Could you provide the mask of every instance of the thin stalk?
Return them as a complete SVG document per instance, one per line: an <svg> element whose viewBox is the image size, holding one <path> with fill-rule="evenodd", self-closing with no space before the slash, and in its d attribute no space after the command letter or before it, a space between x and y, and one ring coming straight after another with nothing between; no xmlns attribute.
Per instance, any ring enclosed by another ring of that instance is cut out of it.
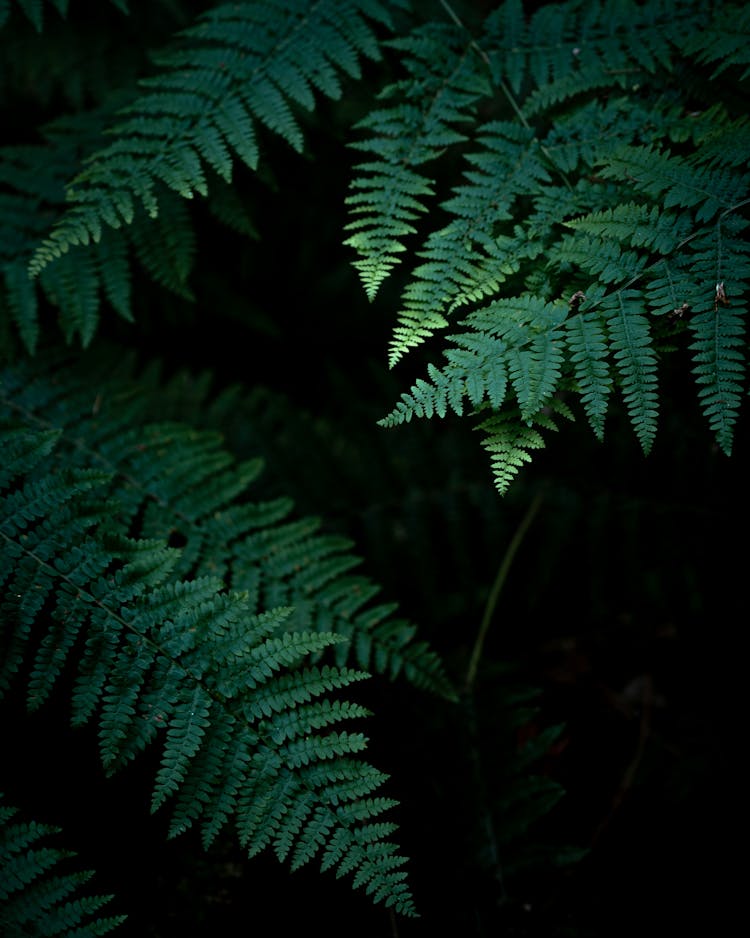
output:
<svg viewBox="0 0 750 938"><path fill-rule="evenodd" d="M503 557L494 582L489 594L472 651L463 688L467 694L472 692L481 659L484 644L495 610L498 600L516 553L525 535L540 507L544 497L543 493L539 491L532 501L508 546Z"/></svg>

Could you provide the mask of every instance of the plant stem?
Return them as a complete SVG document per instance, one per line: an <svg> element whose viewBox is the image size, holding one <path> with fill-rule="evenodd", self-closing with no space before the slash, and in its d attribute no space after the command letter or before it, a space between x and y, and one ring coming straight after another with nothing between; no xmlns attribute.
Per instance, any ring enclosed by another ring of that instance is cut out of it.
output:
<svg viewBox="0 0 750 938"><path fill-rule="evenodd" d="M544 493L540 492L534 497L506 550L489 594L470 659L463 688L467 694L472 692L479 666L484 644L500 594L516 553L525 535L540 507L544 497Z"/></svg>

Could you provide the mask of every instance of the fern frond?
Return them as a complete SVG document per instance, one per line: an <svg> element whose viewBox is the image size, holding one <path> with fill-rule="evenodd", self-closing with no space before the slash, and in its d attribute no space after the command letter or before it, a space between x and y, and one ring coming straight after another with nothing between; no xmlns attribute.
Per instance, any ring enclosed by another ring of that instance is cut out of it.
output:
<svg viewBox="0 0 750 938"><path fill-rule="evenodd" d="M107 112L80 116L64 134L59 126L49 126L47 145L0 148L0 178L11 190L0 196L0 288L6 295L8 307L25 347L33 353L39 340L39 305L42 298L57 307L60 326L67 343L77 335L84 346L89 344L97 328L103 301L107 300L121 317L132 322L130 258L136 257L154 280L182 297L192 297L187 283L195 252L195 237L183 201L168 191L162 199L162 214L154 221L141 212L135 216L132 227L124 231L106 230L99 241L85 249L80 247L50 263L35 282L29 276L27 268L31 255L48 228L50 215L59 216L64 202L64 180L76 164L78 151L67 138L77 129L82 137L97 136Z"/></svg>
<svg viewBox="0 0 750 938"><path fill-rule="evenodd" d="M450 315L464 304L470 308L466 321L476 333L448 336L447 365L427 364L427 374L410 388L380 424L389 427L415 418L463 414L465 406L503 408L509 387L527 420L562 386L577 393L594 433L601 438L614 384L620 385L630 418L645 452L653 445L658 407L657 356L673 351L661 342L674 321L707 312L704 299L723 279L713 258L704 275L695 257L704 232L743 211L748 193L746 116L734 113L731 95L703 109L692 109L674 87L674 74L686 76L696 65L684 53L684 34L718 34L727 8L659 2L647 6L627 0L582 5L574 2L545 4L527 18L520 3L510 0L491 13L477 32L473 47L488 69L496 91L495 110L502 118L466 131L469 142L477 137L486 149L468 157L476 167L441 205L454 219L433 231L414 255L420 261L404 291L389 350L389 365L447 325ZM700 317L688 327L700 331L701 348L693 347L701 400L712 428L727 448L737 415L745 364L740 293L747 288L740 277L735 287L736 308L726 314L719 338ZM534 294L544 304L572 296L566 329L546 346L528 336L512 353L481 320L481 303L499 293L501 303ZM729 50L731 62L743 66L742 54ZM736 238L734 258L744 253Z"/></svg>
<svg viewBox="0 0 750 938"><path fill-rule="evenodd" d="M660 211L659 206L633 203L624 203L611 208L567 221L565 225L575 230L592 236L600 240L605 239L636 247L645 247L664 255L671 254L690 231L690 220L689 216Z"/></svg>
<svg viewBox="0 0 750 938"><path fill-rule="evenodd" d="M738 417L746 372L747 350L747 292L750 281L750 247L744 234L749 223L733 214L718 221L713 230L690 243L691 254L689 268L693 277L692 292L687 301L694 313L689 317L689 327L694 337L690 345L694 363L693 372L699 387L698 395L704 413L720 447L727 454L731 454L734 428Z"/></svg>
<svg viewBox="0 0 750 938"><path fill-rule="evenodd" d="M362 851L358 846L359 825L345 820L338 809L343 799L356 801L382 783L383 775L352 757L366 745L362 734L336 731L292 737L269 730L268 719L311 703L365 675L349 669L300 665L305 654L337 639L329 635L276 638L273 633L288 614L253 616L246 593L225 592L218 578L179 579L176 565L163 560L175 551L118 534L116 501L102 498L113 479L109 473L83 468L60 471L51 457L49 432L37 443L37 419L6 400L4 405L17 467L4 484L0 525L0 570L7 589L3 609L6 645L13 653L3 656L2 686L6 688L28 655L35 655L29 678L29 705L36 708L49 694L64 665L74 666L83 633L93 635L78 666L76 719L97 716L102 760L110 773L160 738L163 749L153 791L152 810L176 800L171 829L182 831L215 805L220 814L205 817L210 837L234 815L242 841L251 856L275 841L278 856L286 857L317 808L326 811L338 843L344 843L358 885L374 884L377 897L405 915L414 915L413 901L398 869L405 862L394 844L378 839ZM333 708L326 715L326 724L357 711ZM97 673L92 680L88 670L92 643L96 645ZM197 802L174 799L185 783ZM81 461L92 464L98 456L83 448Z"/></svg>
<svg viewBox="0 0 750 938"><path fill-rule="evenodd" d="M121 119L111 130L112 143L92 155L67 189L69 209L35 253L28 268L33 277L72 246L99 240L104 225L116 228L131 224L139 205L153 218L160 213L162 185L184 198L207 194L207 169L229 180L234 156L255 169L259 158L256 127L260 123L301 151L304 137L293 108L311 109L315 102L312 88L333 99L341 95L340 75L358 77L361 59L379 57L379 43L368 21L389 23L389 7L378 0L357 0L342 6L331 1L290 0L280 5L260 1L218 6L199 17L195 24L181 33L180 42L154 59L163 72L141 83L145 93L122 111Z"/></svg>
<svg viewBox="0 0 750 938"><path fill-rule="evenodd" d="M448 363L442 370L429 363L428 373L432 383L420 379L389 414L379 422L381 426L391 427L418 417L445 416L449 408L459 415L463 414L464 398L476 409L485 401L498 410L505 400L507 385L511 382L524 418L537 412L543 400L552 394L561 376L563 349L562 334L557 330L567 311L561 304L548 304L538 297L525 296L510 300L499 300L472 313L464 322L472 331L448 337L459 347L443 351Z"/></svg>
<svg viewBox="0 0 750 938"><path fill-rule="evenodd" d="M352 219L346 226L346 231L355 231L343 242L356 251L358 258L353 264L359 273L368 298L372 300L405 249L404 239L415 232L414 221L427 209L427 201L434 193L431 180L419 169L465 138L458 128L471 117L477 101L490 90L464 35L448 24L426 24L407 37L390 41L389 45L403 54L405 67L411 76L385 88L379 97L386 102L396 99L397 103L372 110L356 127L371 133L366 140L352 142L353 147L371 154L375 158L356 165L347 201Z"/></svg>
<svg viewBox="0 0 750 938"><path fill-rule="evenodd" d="M60 832L60 828L27 820L20 816L17 808L7 805L0 793L0 927L4 936L15 938L25 935L66 936L73 934L86 938L110 933L125 921L126 915L101 916L99 912L113 899L111 895L81 895L81 891L94 875L92 870L76 870L69 861L77 854L51 845L50 841Z"/></svg>
<svg viewBox="0 0 750 938"><path fill-rule="evenodd" d="M699 64L715 64L715 68L711 75L712 80L728 69L735 67L742 68L739 80L746 80L750 74L750 55L748 51L750 40L750 17L746 6L732 3L723 6L721 20L714 18L705 29L697 30L686 37L684 52ZM731 23L731 28L726 27Z"/></svg>
<svg viewBox="0 0 750 938"><path fill-rule="evenodd" d="M432 233L417 255L425 261L415 269L412 282L406 287L389 349L389 364L392 368L406 352L422 343L437 329L445 326L450 312L463 305L476 302L497 292L504 280L519 269L521 258L534 257L534 246L517 232L497 235L497 226L513 218L513 208L517 198L529 188L549 179L538 143L527 129L507 122L493 122L481 127L478 138L484 149L466 156L472 168L465 173L466 184L455 188L453 197L441 205L455 218L448 225Z"/></svg>
<svg viewBox="0 0 750 938"><path fill-rule="evenodd" d="M570 317L566 323L566 338L576 383L586 415L594 432L599 439L603 438L605 417L612 388L612 380L607 360L608 349L606 332L599 316L583 309L578 315Z"/></svg>
<svg viewBox="0 0 750 938"><path fill-rule="evenodd" d="M339 666L355 660L359 667L395 678L402 676L417 686L450 698L456 696L437 653L418 638L414 624L395 616L396 605L373 602L380 588L353 570L362 562L352 554L349 539L322 534L319 518L294 518L289 498L252 502L247 492L262 470L257 458L236 465L216 432L198 432L178 422L150 424L151 415L162 412L161 385L150 386L144 377L114 381L108 359L103 355L92 371L62 356L40 357L38 367L21 366L2 375L8 399L63 430L63 442L79 460L82 442L100 466L115 474L122 533L150 539L183 538L175 573L181 576L220 576L230 588L245 591L255 614L266 608L293 607L286 624L295 631L334 632L346 639L331 650ZM66 373L66 389L61 401L54 376L62 368ZM92 414L92 387L97 387L98 412Z"/></svg>
<svg viewBox="0 0 750 938"><path fill-rule="evenodd" d="M494 413L476 425L475 429L479 430L483 436L481 445L490 455L491 465L495 487L501 495L506 494L509 487L523 466L532 460L531 452L545 447L544 438L540 430L558 430L555 416L562 416L572 421L573 417L568 407L558 399L552 398L529 420L520 420L520 410L510 409Z"/></svg>
<svg viewBox="0 0 750 938"><path fill-rule="evenodd" d="M670 70L683 45L687 25L700 29L710 16L709 11L696 2L681 4L677 9L667 0L651 3L646 7L635 0L614 0L590 3L545 3L526 18L519 0L505 0L487 18L480 41L497 85L506 80L517 95L527 87L532 90L523 107L526 118L579 92L588 93L602 87L621 87L641 81L661 70Z"/></svg>
<svg viewBox="0 0 750 938"><path fill-rule="evenodd" d="M747 195L750 179L748 174L741 175L728 168L712 168L692 166L686 159L654 146L640 146L624 145L608 157L600 171L603 177L626 181L640 191L654 198L663 198L663 206L668 209L674 207L697 208L695 219L700 222L710 221L718 213L731 207Z"/></svg>
<svg viewBox="0 0 750 938"><path fill-rule="evenodd" d="M649 452L655 436L658 405L656 356L648 323L644 313L644 301L639 291L623 289L602 297L601 307L607 322L610 342L614 353L615 363L622 382L622 393L633 427L645 453Z"/></svg>

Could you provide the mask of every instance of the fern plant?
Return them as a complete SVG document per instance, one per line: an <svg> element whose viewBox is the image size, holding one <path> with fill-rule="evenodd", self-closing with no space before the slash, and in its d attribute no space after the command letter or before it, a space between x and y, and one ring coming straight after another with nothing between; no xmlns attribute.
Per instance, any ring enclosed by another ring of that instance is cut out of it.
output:
<svg viewBox="0 0 750 938"><path fill-rule="evenodd" d="M92 936L107 934L117 928L126 918L121 915L103 917L97 914L114 897L97 895L75 895L94 875L88 870L68 870L68 862L75 854L48 845L49 838L61 832L59 828L23 819L15 807L2 803L0 809L0 923L7 938L31 934L55 936L71 935Z"/></svg>
<svg viewBox="0 0 750 938"><path fill-rule="evenodd" d="M428 231L414 251L419 261L404 288L390 350L391 366L442 328L461 310L460 331L449 334L444 366L432 364L381 423L387 428L416 417L474 414L492 460L496 486L504 493L533 449L543 446L543 430L556 428L576 400L600 440L616 388L644 453L653 447L659 410L658 363L678 332L687 332L691 365L702 409L719 446L729 454L743 390L747 276L748 136L741 103L718 89L747 79L744 51L728 52L705 76L717 85L710 103L703 101L695 64L716 60L715 25L730 20L746 24L746 14L730 4L545 4L529 18L518 1L499 5L473 35L445 3L451 23L397 42L410 77L390 86L385 99L394 102L361 123L369 135L355 145L373 157L358 167L350 198L354 247L365 290L372 296L406 246L405 240L432 193L423 167L443 154L428 144L439 125L445 150L460 148L468 165L451 197L439 203L447 222ZM450 44L461 52L461 72L439 67ZM395 229L393 217L408 219L409 228ZM411 111L415 97L421 101L416 120ZM682 37L693 36L686 51Z"/></svg>
<svg viewBox="0 0 750 938"><path fill-rule="evenodd" d="M740 4L626 0L472 3L393 0L309 0L99 5L94 15L65 0L0 1L0 80L8 106L0 162L0 494L2 498L0 692L36 711L53 698L67 701L74 729L93 727L107 775L134 763L150 767L153 812L171 806L170 837L195 829L207 850L225 842L229 829L245 855L273 853L293 870L314 865L348 878L382 907L411 920L420 906L396 835L415 836L390 818L399 805L398 753L379 722L390 711L401 732L420 713L417 754L436 723L434 762L464 741L473 767L456 785L432 784L469 808L433 828L433 847L463 816L476 831L477 867L496 879L491 907L506 902L504 877L542 857L529 831L556 808L562 788L533 769L563 734L557 723L521 752L511 741L530 711L508 683L505 653L485 643L498 591L517 543L511 518L541 497L534 472L520 473L553 432L581 417L600 442L625 420L646 454L653 450L682 366L718 451L733 452L745 394L749 127L746 114L748 13ZM366 555L408 594L405 615L360 568L347 523L361 535ZM12 908L55 912L58 892L28 879ZM461 429L468 415L491 462L487 490ZM62 916L73 930L99 902L77 905L61 891ZM35 837L29 827L13 857L34 872ZM334 207L296 178L336 180ZM553 574L534 571L523 616ZM370 746L394 770L390 778L363 759ZM586 851L552 849L543 856L569 860ZM419 774L410 807L431 787ZM344 699L356 682L365 704ZM564 491L553 504L566 518Z"/></svg>
<svg viewBox="0 0 750 938"><path fill-rule="evenodd" d="M139 405L130 388L100 384L102 398L111 398L115 409L105 420L82 410L82 397L90 398L92 373L69 382L66 396L41 372L4 375L3 578L5 584L2 689L7 691L31 648L36 648L26 690L29 707L36 710L49 696L69 657L79 658L72 696L73 726L98 716L101 759L108 773L121 768L160 736L165 736L151 810L175 797L170 833L175 836L200 819L206 847L231 818L251 856L269 845L295 868L322 852L322 868L355 873L355 882L406 915L414 913L400 858L386 838L394 824L372 820L395 803L371 794L384 780L383 774L352 757L366 745L362 733L313 731L367 715L364 708L325 695L366 676L345 664L305 663L340 642L355 656L394 676L401 670L433 690L449 688L436 657L422 642L407 648L414 631L408 624L384 620L392 607L360 608L373 595L365 580L341 576L352 563L328 537L312 537L308 522L282 523L290 508L282 502L233 504L258 472L257 461L234 468L213 437L176 425L132 424ZM53 452L67 441L70 452L57 470ZM182 541L183 548L168 547L168 537Z"/></svg>

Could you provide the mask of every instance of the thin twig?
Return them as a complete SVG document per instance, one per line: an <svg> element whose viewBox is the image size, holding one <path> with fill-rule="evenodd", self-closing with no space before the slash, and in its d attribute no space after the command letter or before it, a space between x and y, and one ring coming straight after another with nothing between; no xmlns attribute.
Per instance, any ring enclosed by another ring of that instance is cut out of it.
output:
<svg viewBox="0 0 750 938"><path fill-rule="evenodd" d="M517 551L527 531L538 511L545 495L540 491L534 498L506 550L489 594L471 655L464 684L465 692L471 693L475 682L484 644L500 594Z"/></svg>

